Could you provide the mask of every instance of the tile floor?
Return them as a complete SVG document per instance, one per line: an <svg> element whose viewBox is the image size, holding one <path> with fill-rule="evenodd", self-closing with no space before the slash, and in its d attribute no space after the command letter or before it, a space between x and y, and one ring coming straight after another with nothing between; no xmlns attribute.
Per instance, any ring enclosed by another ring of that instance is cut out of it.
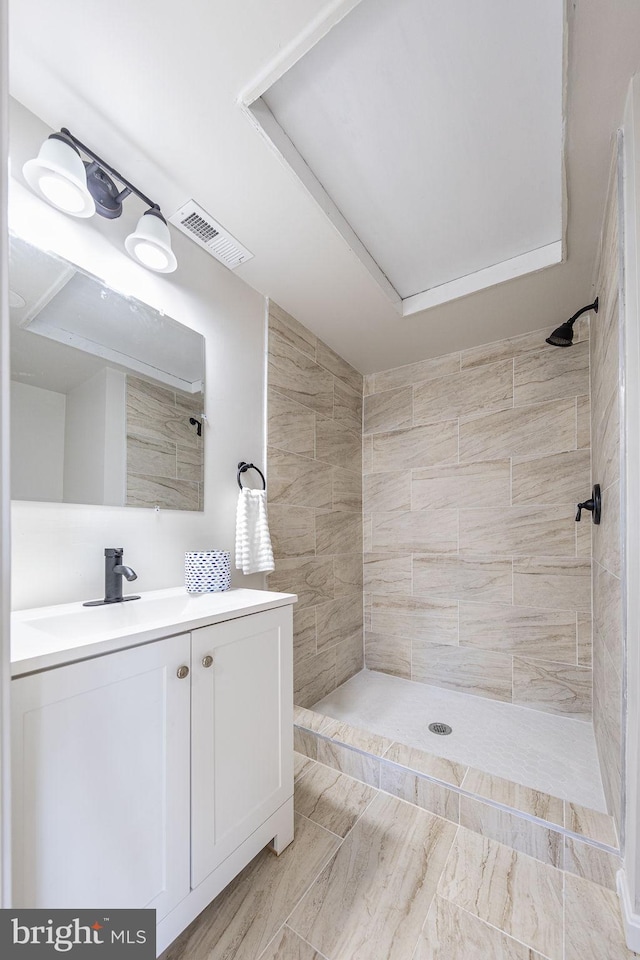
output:
<svg viewBox="0 0 640 960"><path fill-rule="evenodd" d="M311 708L315 711L400 742L488 772L595 810L606 811L593 728L590 723L561 717L530 709L444 689L364 669ZM427 725L434 721L442 721L453 727L452 735L439 736L430 732Z"/></svg>
<svg viewBox="0 0 640 960"><path fill-rule="evenodd" d="M265 849L163 954L162 960L631 960L638 957L625 947L616 894L455 825L305 757L296 756L296 839L278 859Z"/></svg>

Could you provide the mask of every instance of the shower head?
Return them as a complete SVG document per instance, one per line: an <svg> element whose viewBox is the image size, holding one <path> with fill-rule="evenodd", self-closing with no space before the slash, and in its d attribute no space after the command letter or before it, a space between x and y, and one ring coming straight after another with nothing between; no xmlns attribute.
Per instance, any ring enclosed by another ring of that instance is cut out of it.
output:
<svg viewBox="0 0 640 960"><path fill-rule="evenodd" d="M572 345L574 332L573 327L574 322L584 313L593 310L597 315L598 311L598 297L594 302L582 308L567 321L553 331L553 333L545 340L548 344L561 347L568 347Z"/></svg>

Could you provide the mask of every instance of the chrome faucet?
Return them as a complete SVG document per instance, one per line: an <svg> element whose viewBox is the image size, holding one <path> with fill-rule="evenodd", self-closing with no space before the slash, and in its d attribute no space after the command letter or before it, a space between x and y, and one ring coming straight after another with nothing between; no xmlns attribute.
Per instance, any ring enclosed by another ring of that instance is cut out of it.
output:
<svg viewBox="0 0 640 960"><path fill-rule="evenodd" d="M85 602L83 606L93 606L117 603L138 599L140 596L122 596L122 578L125 577L128 582L137 580L137 575L131 567L122 564L123 554L123 548L106 548L104 552L105 558L105 594L104 599L100 600Z"/></svg>

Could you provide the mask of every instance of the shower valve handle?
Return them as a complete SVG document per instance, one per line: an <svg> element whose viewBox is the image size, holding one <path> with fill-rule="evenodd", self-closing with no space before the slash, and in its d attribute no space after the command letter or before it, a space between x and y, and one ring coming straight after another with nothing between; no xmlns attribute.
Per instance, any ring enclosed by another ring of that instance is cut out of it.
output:
<svg viewBox="0 0 640 960"><path fill-rule="evenodd" d="M592 497L588 500L577 504L576 522L580 522L582 510L585 509L591 512L594 524L599 524L601 516L601 489L599 484L594 484L592 491Z"/></svg>

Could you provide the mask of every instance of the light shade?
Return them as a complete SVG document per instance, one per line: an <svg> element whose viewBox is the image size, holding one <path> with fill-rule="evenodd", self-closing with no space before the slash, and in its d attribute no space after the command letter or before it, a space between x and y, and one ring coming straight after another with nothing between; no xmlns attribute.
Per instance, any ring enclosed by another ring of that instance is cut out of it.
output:
<svg viewBox="0 0 640 960"><path fill-rule="evenodd" d="M65 213L84 218L92 216L95 212L95 203L88 189L84 164L77 149L65 138L59 134L53 134L43 143L37 158L27 161L23 168L23 173L29 186L52 205Z"/></svg>
<svg viewBox="0 0 640 960"><path fill-rule="evenodd" d="M171 241L169 229L158 209L148 209L139 220L135 231L126 238L125 247L130 256L147 268L157 272L168 273L175 271L177 267L177 260L171 248Z"/></svg>

